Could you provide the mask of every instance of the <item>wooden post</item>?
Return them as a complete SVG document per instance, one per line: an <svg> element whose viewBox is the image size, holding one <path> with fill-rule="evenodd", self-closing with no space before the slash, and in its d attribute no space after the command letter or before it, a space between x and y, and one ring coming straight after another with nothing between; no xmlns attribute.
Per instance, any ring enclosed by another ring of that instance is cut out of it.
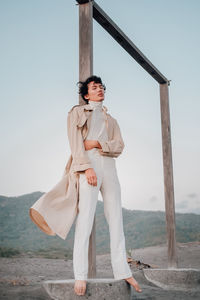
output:
<svg viewBox="0 0 200 300"><path fill-rule="evenodd" d="M170 120L169 102L168 87L168 83L160 84L160 103L161 115L162 137L163 160L164 178L165 201L166 221L167 238L168 254L168 268L177 268L178 264L176 244L175 229L175 215L174 192L173 175L172 152L171 143Z"/></svg>
<svg viewBox="0 0 200 300"><path fill-rule="evenodd" d="M93 16L92 9L93 11L92 2L90 2L83 4L79 4L79 81L83 81L93 74ZM79 99L79 104L86 104L86 103L82 98L80 94Z"/></svg>
<svg viewBox="0 0 200 300"><path fill-rule="evenodd" d="M83 81L93 74L93 4L90 0L88 3L82 4L79 5L79 81ZM88 278L96 278L96 237L95 228L96 216L94 216L94 221L92 231L89 239L88 260L89 264L88 271ZM79 94L79 105L86 104L86 103Z"/></svg>

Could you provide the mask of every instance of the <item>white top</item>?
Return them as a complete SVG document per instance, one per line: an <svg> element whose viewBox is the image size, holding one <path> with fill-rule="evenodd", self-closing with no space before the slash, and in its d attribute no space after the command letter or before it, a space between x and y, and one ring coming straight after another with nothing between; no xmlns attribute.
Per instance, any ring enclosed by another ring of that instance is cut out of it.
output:
<svg viewBox="0 0 200 300"><path fill-rule="evenodd" d="M88 103L93 109L91 120L90 130L89 131L86 140L98 140L99 135L102 135L106 142L108 139L105 121L104 117L103 106L103 100L101 101L90 101L89 99Z"/></svg>

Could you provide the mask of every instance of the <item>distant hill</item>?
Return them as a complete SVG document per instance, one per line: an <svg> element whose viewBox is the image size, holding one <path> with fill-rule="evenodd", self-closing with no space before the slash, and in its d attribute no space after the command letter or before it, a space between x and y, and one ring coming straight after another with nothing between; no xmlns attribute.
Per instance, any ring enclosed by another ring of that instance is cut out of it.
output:
<svg viewBox="0 0 200 300"><path fill-rule="evenodd" d="M17 249L26 251L29 250L33 251L51 249L73 249L74 233L74 223L65 241L57 236L49 236L45 234L39 229L33 223L29 217L29 209L32 205L43 193L39 192L36 192L16 197L10 197L0 196L0 247L13 247ZM130 210L123 208L123 217L124 229L126 240L126 250L162 244L166 242L165 213L161 211L152 211ZM176 213L176 236L178 242L185 242L200 241L200 215L190 213L186 214ZM103 203L102 201L98 201L96 213L96 236L97 254L102 254L110 252L109 229L104 214Z"/></svg>

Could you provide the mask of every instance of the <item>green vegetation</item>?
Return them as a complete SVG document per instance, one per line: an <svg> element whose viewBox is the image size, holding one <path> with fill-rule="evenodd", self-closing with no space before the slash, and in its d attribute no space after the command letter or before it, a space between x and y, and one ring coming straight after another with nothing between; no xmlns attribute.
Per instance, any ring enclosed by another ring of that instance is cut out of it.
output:
<svg viewBox="0 0 200 300"><path fill-rule="evenodd" d="M5 257L9 258L7 257L12 257L16 256L20 254L20 251L16 249L8 247L0 247L0 257Z"/></svg>
<svg viewBox="0 0 200 300"><path fill-rule="evenodd" d="M50 258L55 258L72 259L74 238L74 233L75 221L68 235L66 241L57 236L49 236L44 233L33 223L29 217L29 209L32 205L42 194L41 192L36 192L31 194L15 197L8 197L0 196L0 255L3 257L9 257L21 255L27 255L31 257L36 256ZM126 239L126 245L127 249L132 249L162 244L166 242L165 212L159 211L140 211L130 210L123 208L123 215L124 231ZM176 213L176 232L177 242L185 242L200 241L200 215L194 214L184 214ZM96 236L97 254L104 254L110 252L109 229L104 214L103 202L98 201L96 213Z"/></svg>

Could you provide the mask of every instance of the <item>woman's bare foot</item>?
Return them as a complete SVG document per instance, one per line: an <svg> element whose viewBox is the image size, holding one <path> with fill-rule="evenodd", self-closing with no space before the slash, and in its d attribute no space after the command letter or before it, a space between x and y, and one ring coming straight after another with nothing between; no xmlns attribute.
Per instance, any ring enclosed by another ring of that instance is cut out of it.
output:
<svg viewBox="0 0 200 300"><path fill-rule="evenodd" d="M86 290L86 280L75 280L74 290L77 295L84 295Z"/></svg>
<svg viewBox="0 0 200 300"><path fill-rule="evenodd" d="M131 277L123 279L125 280L134 287L137 292L142 292L142 291L138 283L133 277Z"/></svg>

